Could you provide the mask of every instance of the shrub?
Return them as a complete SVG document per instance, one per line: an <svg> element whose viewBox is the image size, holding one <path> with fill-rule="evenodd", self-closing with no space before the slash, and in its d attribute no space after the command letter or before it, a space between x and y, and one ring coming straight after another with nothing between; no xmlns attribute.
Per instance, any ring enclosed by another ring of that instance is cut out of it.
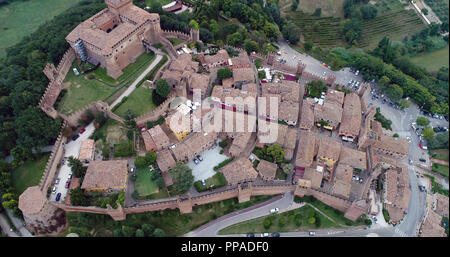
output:
<svg viewBox="0 0 450 257"><path fill-rule="evenodd" d="M281 217L279 221L279 227L284 227L284 226L286 222L285 218L283 217Z"/></svg>
<svg viewBox="0 0 450 257"><path fill-rule="evenodd" d="M147 162L145 158L146 157L137 156L134 162L134 164L135 164L137 168L142 168L146 166L147 166Z"/></svg>
<svg viewBox="0 0 450 257"><path fill-rule="evenodd" d="M225 148L228 144L229 143L225 140L223 140L219 142L219 146L223 148Z"/></svg>
<svg viewBox="0 0 450 257"><path fill-rule="evenodd" d="M302 216L299 214L298 213L295 217L295 223L297 227L301 226L302 224Z"/></svg>
<svg viewBox="0 0 450 257"><path fill-rule="evenodd" d="M264 224L264 228L267 229L269 229L271 225L271 220L268 216L266 219L265 217L263 224Z"/></svg>

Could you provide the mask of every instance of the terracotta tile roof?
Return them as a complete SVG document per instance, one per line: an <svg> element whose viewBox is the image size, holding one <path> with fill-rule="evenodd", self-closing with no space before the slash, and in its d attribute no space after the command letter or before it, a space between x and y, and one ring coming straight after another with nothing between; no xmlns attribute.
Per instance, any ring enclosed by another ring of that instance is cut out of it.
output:
<svg viewBox="0 0 450 257"><path fill-rule="evenodd" d="M221 170L228 183L232 185L236 184L240 182L247 181L255 179L258 175L257 171L253 168L253 164L252 163L249 159L245 158L239 158L224 166Z"/></svg>
<svg viewBox="0 0 450 257"><path fill-rule="evenodd" d="M232 86L234 82L234 80L232 76L231 78L229 78L222 80L222 84L224 88L232 88Z"/></svg>
<svg viewBox="0 0 450 257"><path fill-rule="evenodd" d="M128 174L127 161L125 160L111 160L109 161L94 161L90 163L86 172L81 188L84 189L114 189L124 187L126 187L127 175Z"/></svg>
<svg viewBox="0 0 450 257"><path fill-rule="evenodd" d="M181 54L171 63L168 69L172 71L186 72L184 71L197 72L199 63L192 60L192 56L189 54Z"/></svg>
<svg viewBox="0 0 450 257"><path fill-rule="evenodd" d="M328 138L320 138L319 142L318 157L319 158L324 158L331 159L335 161L337 161L339 158L341 150L341 143Z"/></svg>
<svg viewBox="0 0 450 257"><path fill-rule="evenodd" d="M407 140L403 138L393 138L395 137L381 135L379 140L375 141L373 145L374 150L394 152L405 156L408 155L409 149L409 145Z"/></svg>
<svg viewBox="0 0 450 257"><path fill-rule="evenodd" d="M445 230L441 225L442 219L442 217L437 214L437 213L430 209L428 209L427 212L426 217L421 227L422 233L419 235L422 237L446 237Z"/></svg>
<svg viewBox="0 0 450 257"><path fill-rule="evenodd" d="M239 133L235 133L234 139L229 149L229 153L233 156L239 156L245 149L249 142L252 133L248 132L241 132Z"/></svg>
<svg viewBox="0 0 450 257"><path fill-rule="evenodd" d="M314 100L310 98L303 100L301 113L300 120L300 128L304 129L309 130L314 126Z"/></svg>
<svg viewBox="0 0 450 257"><path fill-rule="evenodd" d="M447 217L449 216L449 197L438 193L436 195L436 205L435 210L439 215Z"/></svg>
<svg viewBox="0 0 450 257"><path fill-rule="evenodd" d="M339 162L343 164L347 164L352 167L364 170L367 170L366 153L361 151L356 150L346 147L342 147L340 155L340 159Z"/></svg>
<svg viewBox="0 0 450 257"><path fill-rule="evenodd" d="M279 106L279 120L281 120L287 122L291 122L295 124L297 123L299 114L299 103L297 102L286 101L282 101Z"/></svg>
<svg viewBox="0 0 450 257"><path fill-rule="evenodd" d="M341 124L339 130L339 134L342 135L357 137L360 131L362 118L361 109L361 103L359 98L356 93L352 93L345 96L345 101L342 115Z"/></svg>
<svg viewBox="0 0 450 257"><path fill-rule="evenodd" d="M391 205L392 208L396 208L400 210L394 217L390 214L391 218L395 221L399 221L403 218L404 214L408 209L411 193L409 186L410 186L409 179L408 170L406 166L402 165L400 167L393 169L387 170L386 175L386 188L385 205Z"/></svg>
<svg viewBox="0 0 450 257"><path fill-rule="evenodd" d="M312 181L311 182L311 187L314 188L320 188L323 176L323 171L321 172L314 168L307 167L303 176L303 179Z"/></svg>
<svg viewBox="0 0 450 257"><path fill-rule="evenodd" d="M181 162L186 161L192 160L195 156L208 149L214 144L217 138L217 133L213 132L208 133L200 132L194 132L189 135L181 142L176 145L175 148L171 148L171 152L172 151L177 161Z"/></svg>
<svg viewBox="0 0 450 257"><path fill-rule="evenodd" d="M284 101L290 101L299 102L300 100L300 87L298 83L290 81L283 80L281 83L266 83L262 84L262 94L263 96L267 94L278 94L281 96L281 100Z"/></svg>
<svg viewBox="0 0 450 257"><path fill-rule="evenodd" d="M259 164L258 164L257 168L256 168L262 178L266 180L272 180L275 178L276 172L278 168L277 164L269 162L264 160L260 160Z"/></svg>
<svg viewBox="0 0 450 257"><path fill-rule="evenodd" d="M45 194L40 190L39 186L34 186L32 187L28 187L19 197L19 201L18 206L20 210L26 214L38 214L45 205L47 200Z"/></svg>
<svg viewBox="0 0 450 257"><path fill-rule="evenodd" d="M324 105L315 104L314 110L315 122L318 122L322 120L327 121L329 125L334 127L338 126L341 121L342 115L342 107L339 106L333 102L327 101L325 101Z"/></svg>
<svg viewBox="0 0 450 257"><path fill-rule="evenodd" d="M254 72L252 68L237 68L233 70L233 77L234 83L239 82L254 82Z"/></svg>
<svg viewBox="0 0 450 257"><path fill-rule="evenodd" d="M157 146L150 135L148 130L144 131L141 131L141 133L144 143L147 152L148 151L157 151L158 147Z"/></svg>
<svg viewBox="0 0 450 257"><path fill-rule="evenodd" d="M209 76L204 74L193 73L189 78L188 82L189 88L189 89L193 91L195 89L200 89L201 93L201 94L203 97L206 93L207 88L209 84Z"/></svg>
<svg viewBox="0 0 450 257"><path fill-rule="evenodd" d="M342 92L332 89L328 89L326 93L326 101L330 102L334 102L335 103L339 106L342 107L342 106L344 102L344 98L345 94L346 93Z"/></svg>
<svg viewBox="0 0 450 257"><path fill-rule="evenodd" d="M316 137L315 133L308 131L300 131L300 137L298 145L299 145L297 152L295 165L299 167L310 167L313 161L313 159L316 153L315 152Z"/></svg>
<svg viewBox="0 0 450 257"><path fill-rule="evenodd" d="M229 58L230 58L226 50L222 49L221 49L214 55L204 55L204 62L202 62L202 65L211 66L226 64L227 63Z"/></svg>
<svg viewBox="0 0 450 257"><path fill-rule="evenodd" d="M333 194L343 197L347 199L348 199L350 195L351 183L353 172L353 168L348 165L339 163L334 173L335 175L333 187Z"/></svg>
<svg viewBox="0 0 450 257"><path fill-rule="evenodd" d="M83 160L91 160L93 157L93 155L95 147L94 143L95 143L93 139L86 139L82 141L79 154L78 159Z"/></svg>
<svg viewBox="0 0 450 257"><path fill-rule="evenodd" d="M241 52L238 57L234 57L230 59L232 63L232 68L236 68L251 67L251 62L248 55L244 52Z"/></svg>
<svg viewBox="0 0 450 257"><path fill-rule="evenodd" d="M170 144L170 140L163 130L160 125L158 125L148 130L158 150L169 146Z"/></svg>
<svg viewBox="0 0 450 257"><path fill-rule="evenodd" d="M167 171L172 168L176 166L176 162L172 156L172 155L168 149L165 149L158 152L157 153L157 158L156 163L157 161L158 166L163 172Z"/></svg>

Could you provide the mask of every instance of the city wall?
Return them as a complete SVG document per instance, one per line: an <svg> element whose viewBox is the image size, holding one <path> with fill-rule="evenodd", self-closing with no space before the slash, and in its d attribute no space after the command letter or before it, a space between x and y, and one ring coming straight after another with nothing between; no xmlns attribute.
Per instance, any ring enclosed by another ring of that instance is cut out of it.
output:
<svg viewBox="0 0 450 257"><path fill-rule="evenodd" d="M53 180L58 168L60 161L64 154L64 145L67 139L62 135L64 128L68 125L65 120L62 125L61 130L52 149L49 159L47 162L45 169L40 181L39 186L42 192L46 193Z"/></svg>
<svg viewBox="0 0 450 257"><path fill-rule="evenodd" d="M136 118L135 120L138 126L146 123L148 121L153 121L157 120L160 116L164 116L165 115L171 101L176 97L176 93L175 92L171 92L166 100L158 106L153 110Z"/></svg>

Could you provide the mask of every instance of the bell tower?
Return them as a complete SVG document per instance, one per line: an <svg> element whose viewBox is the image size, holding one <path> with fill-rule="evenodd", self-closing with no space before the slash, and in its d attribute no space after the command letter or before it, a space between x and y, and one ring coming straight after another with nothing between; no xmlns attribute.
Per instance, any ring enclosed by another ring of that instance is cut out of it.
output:
<svg viewBox="0 0 450 257"><path fill-rule="evenodd" d="M115 14L117 15L120 14L120 10L131 5L132 5L132 0L105 0L106 5L107 5L109 10Z"/></svg>

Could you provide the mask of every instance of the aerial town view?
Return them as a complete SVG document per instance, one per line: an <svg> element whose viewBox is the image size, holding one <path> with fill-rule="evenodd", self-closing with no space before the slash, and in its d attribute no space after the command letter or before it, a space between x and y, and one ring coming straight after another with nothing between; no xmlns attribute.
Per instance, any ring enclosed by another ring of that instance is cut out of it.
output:
<svg viewBox="0 0 450 257"><path fill-rule="evenodd" d="M449 0L23 0L0 0L0 237L226 237L449 237Z"/></svg>

